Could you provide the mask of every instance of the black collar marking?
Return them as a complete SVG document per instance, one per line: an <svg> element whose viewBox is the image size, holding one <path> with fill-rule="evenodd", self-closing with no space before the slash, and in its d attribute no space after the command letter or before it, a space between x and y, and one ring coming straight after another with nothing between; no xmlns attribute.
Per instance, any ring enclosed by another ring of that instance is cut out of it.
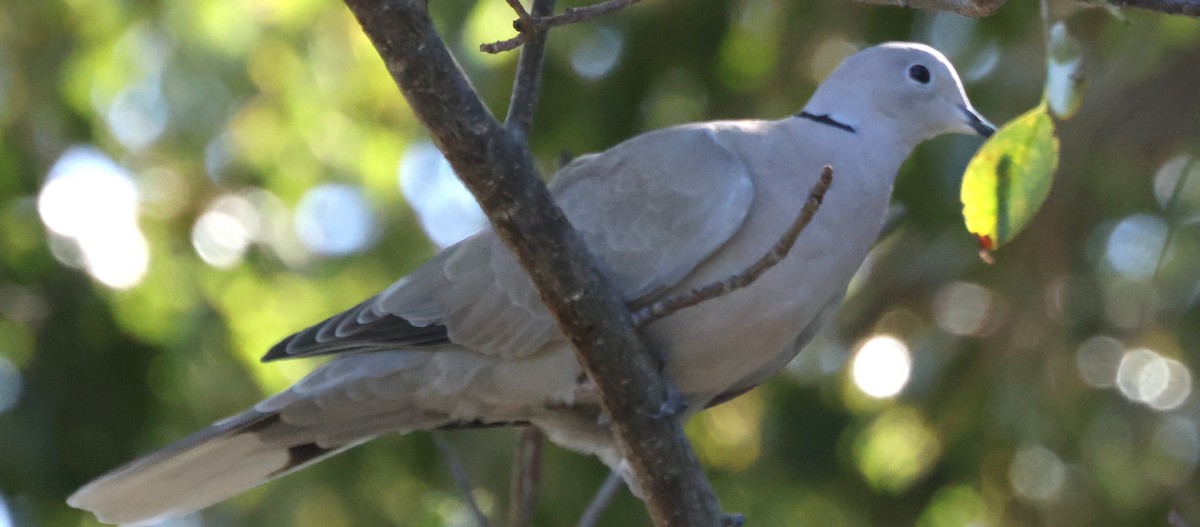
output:
<svg viewBox="0 0 1200 527"><path fill-rule="evenodd" d="M838 121L826 114L813 114L806 111L802 111L795 116L833 127L851 133L856 133L855 128L847 124Z"/></svg>

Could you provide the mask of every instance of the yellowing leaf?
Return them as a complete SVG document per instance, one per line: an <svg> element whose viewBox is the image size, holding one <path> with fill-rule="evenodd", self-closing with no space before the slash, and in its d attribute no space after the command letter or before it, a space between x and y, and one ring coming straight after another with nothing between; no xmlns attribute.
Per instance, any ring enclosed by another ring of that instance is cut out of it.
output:
<svg viewBox="0 0 1200 527"><path fill-rule="evenodd" d="M985 143L968 165L963 180L960 197L963 204L963 214L967 229L979 238L982 256L987 261L991 251L1008 242L1021 230L1037 211L1048 195L1058 159L1058 142L1054 135L1054 124L1044 103L1005 125Z"/></svg>

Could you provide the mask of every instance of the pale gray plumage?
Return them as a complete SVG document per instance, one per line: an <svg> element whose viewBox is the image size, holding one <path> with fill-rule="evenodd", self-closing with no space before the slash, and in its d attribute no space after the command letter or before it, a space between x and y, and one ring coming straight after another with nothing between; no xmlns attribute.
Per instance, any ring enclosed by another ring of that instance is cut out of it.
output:
<svg viewBox="0 0 1200 527"><path fill-rule="evenodd" d="M646 133L598 154L582 156L563 168L550 185L553 195L596 256L604 272L628 300L659 298L717 281L742 271L776 242L798 213L823 165L833 165L836 179L817 215L786 258L749 287L674 314L644 328L645 338L665 355L667 375L694 411L754 387L784 365L836 309L851 277L872 245L884 216L896 171L917 143L946 132L988 133L990 126L972 109L950 64L937 52L923 45L895 43L870 48L848 58L819 88L800 115L777 121L739 121L692 124ZM101 521L140 525L193 511L382 434L450 427L523 422L538 425L555 441L618 466L622 462L581 369L516 259L488 229L442 252L387 290L346 312L282 341L264 360L325 354L338 355L294 386L247 411L90 483L67 500L73 506L95 512Z"/></svg>

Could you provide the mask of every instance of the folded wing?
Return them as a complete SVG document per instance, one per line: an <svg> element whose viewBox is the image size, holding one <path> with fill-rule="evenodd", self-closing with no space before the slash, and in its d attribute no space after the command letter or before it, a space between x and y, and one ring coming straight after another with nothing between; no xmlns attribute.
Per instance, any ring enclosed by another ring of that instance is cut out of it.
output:
<svg viewBox="0 0 1200 527"><path fill-rule="evenodd" d="M691 125L651 132L599 154L582 156L563 168L549 187L555 198L597 259L603 271L628 300L651 296L673 286L726 243L742 225L752 202L752 186L747 167L736 154L720 143L711 125ZM488 228L440 253L410 275L357 306L278 343L263 360L453 344L483 353L509 357L527 357L561 335L517 259Z"/></svg>

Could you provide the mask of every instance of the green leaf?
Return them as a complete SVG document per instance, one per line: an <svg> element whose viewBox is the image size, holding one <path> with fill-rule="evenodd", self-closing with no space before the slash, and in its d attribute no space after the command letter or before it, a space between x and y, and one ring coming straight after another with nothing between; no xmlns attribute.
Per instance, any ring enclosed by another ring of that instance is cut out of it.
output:
<svg viewBox="0 0 1200 527"><path fill-rule="evenodd" d="M1049 109L1060 119L1066 120L1075 114L1081 103L1085 86L1085 81L1080 70L1082 51L1081 45L1068 31L1064 22L1057 22L1048 33L1047 72L1045 94Z"/></svg>
<svg viewBox="0 0 1200 527"><path fill-rule="evenodd" d="M1049 115L1047 104L1044 102L1037 107L1005 125L985 143L967 166L960 193L966 228L980 239L981 256L987 261L991 251L1010 241L1028 222L1037 211L1048 195L1058 159L1058 142L1054 135L1054 124Z"/></svg>

